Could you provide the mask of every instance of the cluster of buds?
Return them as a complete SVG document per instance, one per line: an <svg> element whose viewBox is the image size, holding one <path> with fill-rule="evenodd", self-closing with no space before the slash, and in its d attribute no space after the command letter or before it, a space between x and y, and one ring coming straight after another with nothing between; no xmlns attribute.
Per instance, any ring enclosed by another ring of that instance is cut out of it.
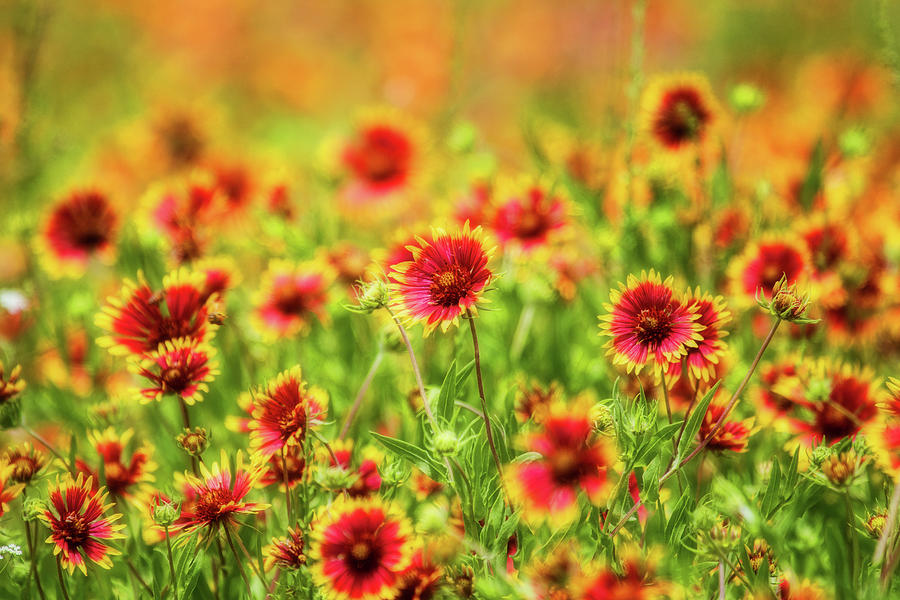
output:
<svg viewBox="0 0 900 600"><path fill-rule="evenodd" d="M739 542L741 535L740 527L735 526L727 519L721 519L712 527L701 533L712 552L717 555L731 552Z"/></svg>
<svg viewBox="0 0 900 600"><path fill-rule="evenodd" d="M191 456L200 456L207 448L209 444L209 437L208 432L205 428L197 427L192 430L186 429L176 438L178 445Z"/></svg>
<svg viewBox="0 0 900 600"><path fill-rule="evenodd" d="M357 475L340 466L329 466L329 468L319 469L316 474L316 482L324 489L332 492L336 492L350 488L356 481Z"/></svg>
<svg viewBox="0 0 900 600"><path fill-rule="evenodd" d="M370 314L375 311L388 305L390 298L388 283L382 279L376 279L370 282L360 282L355 288L358 304L346 306L349 311L366 314Z"/></svg>
<svg viewBox="0 0 900 600"><path fill-rule="evenodd" d="M21 418L21 408L18 396L24 389L26 384L24 380L20 379L21 368L20 364L14 367L7 378L4 371L3 364L0 362L0 429L9 429L19 425Z"/></svg>
<svg viewBox="0 0 900 600"><path fill-rule="evenodd" d="M815 319L808 319L805 315L810 303L809 294L803 294L795 283L788 284L786 276L783 275L773 287L771 300L767 300L758 289L756 296L756 300L760 307L781 320L799 324L811 324L819 321Z"/></svg>
<svg viewBox="0 0 900 600"><path fill-rule="evenodd" d="M29 497L25 499L23 506L23 515L25 521L30 522L36 521L40 519L47 509L47 508L43 500L33 497Z"/></svg>

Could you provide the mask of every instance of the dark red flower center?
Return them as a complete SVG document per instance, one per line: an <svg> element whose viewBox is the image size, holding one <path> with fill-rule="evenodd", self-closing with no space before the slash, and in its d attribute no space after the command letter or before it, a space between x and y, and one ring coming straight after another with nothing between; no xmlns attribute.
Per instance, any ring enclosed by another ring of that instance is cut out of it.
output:
<svg viewBox="0 0 900 600"><path fill-rule="evenodd" d="M83 545L89 538L89 524L82 514L70 513L62 521L61 533L63 540L67 542L70 547L78 547Z"/></svg>
<svg viewBox="0 0 900 600"><path fill-rule="evenodd" d="M667 93L664 97L657 117L653 126L654 131L662 143L671 147L676 147L686 142L698 140L710 115L696 90L688 88L680 88Z"/></svg>
<svg viewBox="0 0 900 600"><path fill-rule="evenodd" d="M566 485L577 483L580 478L582 470L577 451L573 449L567 448L563 448L554 453L549 459L550 464L554 479L558 483Z"/></svg>
<svg viewBox="0 0 900 600"><path fill-rule="evenodd" d="M160 376L163 391L171 393L177 393L183 391L190 383L189 378L184 370L177 366L170 366L163 369Z"/></svg>
<svg viewBox="0 0 900 600"><path fill-rule="evenodd" d="M280 313L291 315L301 315L308 311L308 303L306 297L292 288L286 288L277 291L274 304Z"/></svg>
<svg viewBox="0 0 900 600"><path fill-rule="evenodd" d="M233 502L232 494L230 490L221 488L214 488L212 489L207 489L199 495L196 506L194 510L198 521L210 523L217 522L222 518L223 508L227 505Z"/></svg>
<svg viewBox="0 0 900 600"><path fill-rule="evenodd" d="M346 556L346 562L351 569L359 573L368 573L377 569L380 563L380 553L375 542L377 541L370 534L353 542Z"/></svg>
<svg viewBox="0 0 900 600"><path fill-rule="evenodd" d="M432 277L429 292L432 303L436 305L447 307L458 305L460 301L468 295L469 289L469 277L467 272L458 264L451 264L444 270L437 273Z"/></svg>
<svg viewBox="0 0 900 600"><path fill-rule="evenodd" d="M405 177L408 171L412 153L411 145L408 139L400 132L387 127L373 127L364 133L358 146L350 148L345 154L345 161L358 177L371 183L382 185L401 182Z"/></svg>
<svg viewBox="0 0 900 600"><path fill-rule="evenodd" d="M670 335L672 330L671 307L668 306L664 308L651 308L640 310L635 327L635 335L639 343L646 346L656 347L661 343Z"/></svg>
<svg viewBox="0 0 900 600"><path fill-rule="evenodd" d="M291 409L283 411L278 420L278 425L284 440L287 440L299 432L302 434L305 432L307 420L306 410L306 406L304 402L298 402Z"/></svg>

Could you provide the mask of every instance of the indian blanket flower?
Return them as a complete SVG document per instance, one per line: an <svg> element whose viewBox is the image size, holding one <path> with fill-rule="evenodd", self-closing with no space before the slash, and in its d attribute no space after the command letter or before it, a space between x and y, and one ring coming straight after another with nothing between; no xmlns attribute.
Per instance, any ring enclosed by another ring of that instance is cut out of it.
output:
<svg viewBox="0 0 900 600"><path fill-rule="evenodd" d="M203 293L206 299L213 297L222 298L227 291L235 287L240 281L239 273L233 261L227 257L211 257L202 259L192 266L193 270L202 273L205 279Z"/></svg>
<svg viewBox="0 0 900 600"><path fill-rule="evenodd" d="M545 557L536 561L524 569L535 598L542 600L575 600L576 593L572 586L582 572L582 562L572 542L560 545Z"/></svg>
<svg viewBox="0 0 900 600"><path fill-rule="evenodd" d="M540 458L533 461L511 465L509 481L512 496L523 506L526 517L536 521L550 519L555 523L570 522L577 514L579 490L594 504L603 500L609 489L608 471L616 461L615 451L609 439L598 435L593 426L588 402L580 402L574 405L557 404L550 409L539 430L523 435L520 445L527 450L541 454Z"/></svg>
<svg viewBox="0 0 900 600"><path fill-rule="evenodd" d="M362 116L353 137L346 142L340 153L340 166L346 179L342 196L354 203L362 203L381 199L388 195L408 191L420 177L425 150L425 136L417 124L392 111L376 110Z"/></svg>
<svg viewBox="0 0 900 600"><path fill-rule="evenodd" d="M107 493L102 489L96 489L91 478L79 474L76 480L69 476L62 482L58 481L50 488L48 508L41 517L52 533L45 541L54 545L54 552L63 568L71 575L76 567L86 576L86 558L106 569L113 567L110 557L121 553L107 545L109 540L124 539L124 535L118 532L126 526L114 523L123 515L108 513L113 503L105 504Z"/></svg>
<svg viewBox="0 0 900 600"><path fill-rule="evenodd" d="M494 209L490 224L491 230L505 249L512 247L528 252L540 247L545 247L553 237L558 236L567 226L567 206L559 192L553 191L547 184L525 180L501 184L497 193L502 203Z"/></svg>
<svg viewBox="0 0 900 600"><path fill-rule="evenodd" d="M2 461L0 461L0 517L8 510L8 503L16 498L22 491L25 487L25 483L17 482L15 478L15 466Z"/></svg>
<svg viewBox="0 0 900 600"><path fill-rule="evenodd" d="M656 578L649 560L641 556L639 551L628 547L622 560L622 571L615 571L609 566L604 566L597 569L592 574L585 576L578 587L582 593L577 597L583 600L644 600L659 599L665 597L665 586Z"/></svg>
<svg viewBox="0 0 900 600"><path fill-rule="evenodd" d="M110 202L105 194L96 190L79 190L73 192L61 202L53 208L45 225L41 242L42 250L42 257L46 259L48 269L51 275L70 274L74 275L81 274L90 259L96 257L108 262L114 257L118 218Z"/></svg>
<svg viewBox="0 0 900 600"><path fill-rule="evenodd" d="M217 363L213 358L216 351L208 344L193 338L180 338L161 343L156 351L151 353L139 363L133 364L133 370L147 381L147 387L140 388L141 402L159 401L166 395L176 396L190 405L202 399L202 394L208 390L207 384L218 374Z"/></svg>
<svg viewBox="0 0 900 600"><path fill-rule="evenodd" d="M286 463L287 469L287 484L291 489L303 481L306 474L306 464L301 447L296 445L287 445L284 449L284 460L280 453L272 454L267 461L265 470L260 479L260 485L267 486L275 484L283 489L285 479L284 474Z"/></svg>
<svg viewBox="0 0 900 600"><path fill-rule="evenodd" d="M900 479L900 419L889 413L881 413L877 418L866 424L863 430L866 440L874 455L876 464L896 480Z"/></svg>
<svg viewBox="0 0 900 600"><path fill-rule="evenodd" d="M268 572L276 566L283 569L298 569L306 565L307 558L304 552L304 541L302 531L298 526L288 529L287 535L281 538L273 538L271 544L264 547L262 552L265 557L265 568Z"/></svg>
<svg viewBox="0 0 900 600"><path fill-rule="evenodd" d="M706 449L712 451L723 452L727 451L741 453L746 451L749 438L753 431L753 419L737 420L730 420L729 415L707 444ZM698 440L704 440L711 434L716 424L723 415L725 408L724 404L718 403L714 400L708 407L700 426L697 436Z"/></svg>
<svg viewBox="0 0 900 600"><path fill-rule="evenodd" d="M783 390L787 396L794 397L798 383L803 389L802 396L797 399L795 408L788 417L789 429L807 442L824 442L832 444L846 437L855 436L864 425L877 418L881 394L871 369L857 368L827 360L819 360L802 368L795 381L788 381L775 391Z"/></svg>
<svg viewBox="0 0 900 600"><path fill-rule="evenodd" d="M420 549L413 556L410 564L399 576L398 590L390 598L394 600L430 600L435 599L441 588L444 577L443 569L431 561L424 551Z"/></svg>
<svg viewBox="0 0 900 600"><path fill-rule="evenodd" d="M518 420L523 423L531 420L538 424L542 422L551 406L560 401L562 391L555 381L546 386L541 385L538 381L533 380L529 383L520 381L515 397L515 413Z"/></svg>
<svg viewBox="0 0 900 600"><path fill-rule="evenodd" d="M100 457L104 468L94 468L82 459L76 459L75 466L77 471L93 481L96 489L99 484L101 471L105 478L106 488L113 497L126 499L130 499L147 491L147 485L155 480L152 474L157 465L152 461L152 448L146 444L133 450L129 459L125 453L135 431L128 429L119 435L111 426L105 430L88 432L88 441Z"/></svg>
<svg viewBox="0 0 900 600"><path fill-rule="evenodd" d="M726 308L724 298L720 296L713 297L708 293L702 293L698 288L688 294L685 304L693 304L699 317L695 322L704 328L699 332L701 338L696 341L698 345L687 348L687 353L683 358L683 364L695 381L700 380L706 382L715 376L716 366L727 349L723 338L729 334L724 329L724 325L731 320L731 314ZM682 370L682 361L670 364L669 375L680 375Z"/></svg>
<svg viewBox="0 0 900 600"><path fill-rule="evenodd" d="M98 339L98 344L108 348L112 354L121 355L130 354L138 358L158 350L160 344L185 337L207 342L216 326L208 322L209 311L203 274L180 269L164 277L162 289L154 290L139 273L138 283L126 279L120 295L108 298L106 305L95 319L96 325L109 334Z"/></svg>
<svg viewBox="0 0 900 600"><path fill-rule="evenodd" d="M485 249L480 227L470 231L468 223L456 232L451 234L439 229L432 230L430 242L417 236L417 245L407 247L413 254L413 260L393 265L389 275L395 282L392 286L395 304L403 315L414 321L424 321L426 335L439 326L445 331L453 324L458 324L458 317L467 311L477 312L476 305L492 278L492 271L487 267L492 250Z"/></svg>
<svg viewBox="0 0 900 600"><path fill-rule="evenodd" d="M329 266L311 262L299 264L278 260L272 262L264 275L256 300L255 317L262 331L274 337L289 337L307 330L314 318L327 323L328 316L326 310L328 299L328 290L334 277Z"/></svg>
<svg viewBox="0 0 900 600"><path fill-rule="evenodd" d="M174 528L186 531L202 528L210 532L217 530L220 525L235 525L239 522L234 518L242 514L255 514L268 508L267 504L246 501L246 497L261 476L261 466L256 463L244 468L242 452L238 452L233 476L229 465L228 458L223 451L219 462L213 464L211 469L201 462L199 477L189 473L185 474L186 500L191 499L183 504L181 518L174 524Z"/></svg>
<svg viewBox="0 0 900 600"><path fill-rule="evenodd" d="M667 369L669 364L686 355L689 348L697 347L703 326L698 323L699 315L694 304L686 301L673 289L671 276L664 281L652 270L648 273L642 271L640 279L630 274L625 285L620 283L620 289L610 291L610 303L603 305L608 313L599 317L601 334L611 337L605 346L615 365L625 364L629 374L632 370L639 372L651 359L661 368Z"/></svg>
<svg viewBox="0 0 900 600"><path fill-rule="evenodd" d="M37 450L29 443L24 443L18 446L7 448L0 456L0 465L6 464L12 466L13 470L10 478L11 482L28 484L43 468L47 463L47 455Z"/></svg>
<svg viewBox="0 0 900 600"><path fill-rule="evenodd" d="M717 104L707 80L702 75L690 73L678 73L655 77L644 91L641 101L641 127L652 140L665 149L674 151L697 144L704 139L715 120L718 111Z"/></svg>
<svg viewBox="0 0 900 600"><path fill-rule="evenodd" d="M328 597L337 600L371 600L391 598L399 589L402 575L411 562L413 540L411 528L406 518L398 514L380 500L370 499L340 499L328 507L322 509L313 524L310 557L317 561L312 570L314 581Z"/></svg>
<svg viewBox="0 0 900 600"><path fill-rule="evenodd" d="M251 446L263 456L268 457L279 452L288 445L302 445L309 429L318 425L323 421L327 411L328 398L324 390L314 387L308 387L302 376L302 371L299 366L283 372L254 394L253 418L250 423L251 435Z"/></svg>
<svg viewBox="0 0 900 600"><path fill-rule="evenodd" d="M755 300L758 294L766 299L771 300L775 285L784 277L786 284L796 283L808 271L808 256L805 248L794 240L784 240L773 238L768 238L751 245L739 256L734 259L729 267L732 293L737 297L749 302Z"/></svg>

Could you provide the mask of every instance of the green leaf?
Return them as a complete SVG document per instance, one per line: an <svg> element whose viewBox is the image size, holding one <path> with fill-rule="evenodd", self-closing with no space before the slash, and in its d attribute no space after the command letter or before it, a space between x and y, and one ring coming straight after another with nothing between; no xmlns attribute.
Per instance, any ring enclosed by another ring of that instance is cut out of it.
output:
<svg viewBox="0 0 900 600"><path fill-rule="evenodd" d="M661 444L666 443L670 444L681 427L682 421L665 425L652 435L647 442L639 446L634 458L634 466L638 467L646 465L658 455L658 450Z"/></svg>
<svg viewBox="0 0 900 600"><path fill-rule="evenodd" d="M387 449L399 457L407 460L419 468L429 476L437 481L446 481L447 475L446 468L425 450L408 442L379 434L375 432L369 432L373 437Z"/></svg>
<svg viewBox="0 0 900 600"><path fill-rule="evenodd" d="M666 525L665 535L669 544L675 543L677 539L681 537L681 533L686 526L689 513L689 508L693 501L691 490L688 487L685 492L679 499L670 516Z"/></svg>
<svg viewBox="0 0 900 600"><path fill-rule="evenodd" d="M657 457L647 466L643 474L641 490L640 494L644 504L652 505L656 502L659 496L659 484L658 480L661 475L663 457Z"/></svg>
<svg viewBox="0 0 900 600"><path fill-rule="evenodd" d="M451 422L454 409L454 402L456 398L457 385L456 372L456 360L452 361L441 386L437 402L436 411L439 418L447 423Z"/></svg>
<svg viewBox="0 0 900 600"><path fill-rule="evenodd" d="M687 454L687 450L692 444L699 430L704 417L709 406L721 382L717 381L704 396L692 412L689 418L681 439L677 453L677 457L678 463Z"/></svg>
<svg viewBox="0 0 900 600"><path fill-rule="evenodd" d="M474 359L462 367L457 369L456 380L456 387L457 391L461 389L468 378L474 369L475 363Z"/></svg>
<svg viewBox="0 0 900 600"><path fill-rule="evenodd" d="M825 155L823 141L819 139L814 148L811 157L807 173L800 192L800 203L804 210L808 212L811 210L814 198L820 191L822 186Z"/></svg>
<svg viewBox="0 0 900 600"><path fill-rule="evenodd" d="M768 517L780 499L781 470L779 462L773 459L769 483L761 504L761 514Z"/></svg>

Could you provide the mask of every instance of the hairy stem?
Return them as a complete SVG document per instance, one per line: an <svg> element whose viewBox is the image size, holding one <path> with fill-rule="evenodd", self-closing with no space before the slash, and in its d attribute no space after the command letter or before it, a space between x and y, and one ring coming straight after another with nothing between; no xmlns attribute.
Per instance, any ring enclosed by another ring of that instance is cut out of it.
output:
<svg viewBox="0 0 900 600"><path fill-rule="evenodd" d="M349 412L339 434L338 439L344 440L361 406L364 398L384 357L384 350L382 345L379 349L363 382L359 389Z"/></svg>
<svg viewBox="0 0 900 600"><path fill-rule="evenodd" d="M423 402L424 411L430 423L436 432L438 428L436 421L431 410L418 364L410 341L406 331L399 319L389 307L385 307L391 316L399 331L402 339L408 351L418 388L419 393Z"/></svg>
<svg viewBox="0 0 900 600"><path fill-rule="evenodd" d="M236 563L245 585L248 597L252 598L251 586L249 580L245 571L240 557L233 542L230 530L227 524L225 524L224 528L226 540L233 554Z"/></svg>
<svg viewBox="0 0 900 600"><path fill-rule="evenodd" d="M71 600L63 577L61 565L61 559L57 556L56 566L57 564L57 571L58 579L62 594L65 600Z"/></svg>
<svg viewBox="0 0 900 600"><path fill-rule="evenodd" d="M166 539L167 553L173 588L174 600L178 600L178 585L171 547L171 538L170 540L168 525L164 525L164 531Z"/></svg>
<svg viewBox="0 0 900 600"><path fill-rule="evenodd" d="M25 528L25 535L30 557L30 572L36 584L39 595L42 600L46 600L46 598L37 569L37 559L35 549L35 541L32 540L32 534L30 524L24 517L23 513L23 520ZM34 533L35 539L37 536L37 525Z"/></svg>

